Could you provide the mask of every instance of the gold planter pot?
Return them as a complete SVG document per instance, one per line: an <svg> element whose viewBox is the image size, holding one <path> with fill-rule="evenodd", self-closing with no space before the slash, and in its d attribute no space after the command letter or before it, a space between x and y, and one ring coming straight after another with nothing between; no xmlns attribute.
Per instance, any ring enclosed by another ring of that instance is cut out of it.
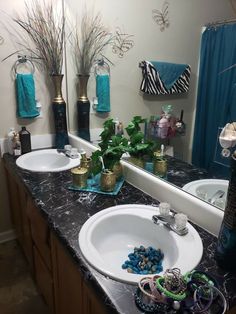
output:
<svg viewBox="0 0 236 314"><path fill-rule="evenodd" d="M154 158L153 169L153 173L159 177L163 178L166 177L167 173L167 160L162 158L156 158L155 160Z"/></svg>
<svg viewBox="0 0 236 314"><path fill-rule="evenodd" d="M128 161L136 166L137 166L144 169L145 167L145 161L143 159L136 157L131 156L128 160Z"/></svg>
<svg viewBox="0 0 236 314"><path fill-rule="evenodd" d="M86 157L86 159L81 159L80 165L82 168L86 168L88 172L88 177L92 176L91 175L92 159L90 157Z"/></svg>
<svg viewBox="0 0 236 314"><path fill-rule="evenodd" d="M116 182L116 176L114 172L109 170L106 170L101 173L100 186L101 190L107 192L112 192L114 190Z"/></svg>
<svg viewBox="0 0 236 314"><path fill-rule="evenodd" d="M80 188L84 188L87 187L87 181L88 173L87 168L80 167L76 167L71 170L73 181L73 186Z"/></svg>
<svg viewBox="0 0 236 314"><path fill-rule="evenodd" d="M121 163L119 162L115 163L115 164L112 169L115 175L117 180L118 180L122 177L123 173L123 167Z"/></svg>

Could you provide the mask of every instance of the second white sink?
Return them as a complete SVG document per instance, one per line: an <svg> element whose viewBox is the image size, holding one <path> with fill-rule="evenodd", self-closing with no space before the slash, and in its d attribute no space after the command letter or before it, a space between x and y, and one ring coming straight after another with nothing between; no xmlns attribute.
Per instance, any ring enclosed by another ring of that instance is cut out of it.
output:
<svg viewBox="0 0 236 314"><path fill-rule="evenodd" d="M196 267L202 256L203 250L202 241L196 230L189 223L187 226L189 230L188 234L184 236L180 236L161 225L157 225L152 222L152 216L159 213L158 208L152 206L138 205L130 204L132 205L122 205L108 208L99 212L91 217L83 226L79 234L79 244L82 252L86 260L95 268L102 273L112 278L129 283L136 283L141 279L143 275L133 274L123 270L121 266L128 258L128 254L133 252L134 248L142 245L145 247L151 246L157 249L161 249L164 254L163 269L176 267L180 268L182 273L189 271Z"/></svg>
<svg viewBox="0 0 236 314"><path fill-rule="evenodd" d="M224 210L226 200L229 182L228 180L216 179L203 179L201 180L197 180L190 182L187 184L183 186L183 190L192 194L193 195L198 197L205 201L206 201L219 207ZM217 202L217 195L219 191L223 191L223 196L220 196L222 201L223 201L222 206L218 206L216 200Z"/></svg>
<svg viewBox="0 0 236 314"><path fill-rule="evenodd" d="M72 159L57 151L57 149L43 149L45 150L32 151L34 152L27 153L19 157L16 161L17 166L24 169L31 171L40 172L57 172L67 170L77 166L80 164L80 157L78 158Z"/></svg>

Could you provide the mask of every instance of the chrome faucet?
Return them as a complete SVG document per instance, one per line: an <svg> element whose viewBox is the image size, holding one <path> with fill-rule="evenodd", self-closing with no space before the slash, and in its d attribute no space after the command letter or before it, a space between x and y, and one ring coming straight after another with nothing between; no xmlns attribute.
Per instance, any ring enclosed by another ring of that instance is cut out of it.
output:
<svg viewBox="0 0 236 314"><path fill-rule="evenodd" d="M209 201L211 204L215 204L213 203L217 200L215 199L222 198L225 194L225 192L221 190L217 190L213 195L212 197L208 199L208 203Z"/></svg>
<svg viewBox="0 0 236 314"><path fill-rule="evenodd" d="M187 234L188 233L188 229L186 226L187 220L187 216L183 214L179 214L167 213L169 214L161 215L163 214L155 215L151 218L153 222L158 225L161 224L178 234L178 235L183 236Z"/></svg>
<svg viewBox="0 0 236 314"><path fill-rule="evenodd" d="M68 157L72 159L75 159L80 157L80 154L79 154L77 149L75 148L71 148L70 150L64 149L57 149L57 152L63 154Z"/></svg>

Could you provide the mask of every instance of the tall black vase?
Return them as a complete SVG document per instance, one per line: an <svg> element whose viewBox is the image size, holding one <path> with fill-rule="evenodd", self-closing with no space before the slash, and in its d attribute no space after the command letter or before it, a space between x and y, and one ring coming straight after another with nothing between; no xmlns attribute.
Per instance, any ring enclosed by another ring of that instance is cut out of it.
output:
<svg viewBox="0 0 236 314"><path fill-rule="evenodd" d="M89 100L87 96L87 85L89 77L89 75L82 75L78 74L79 82L79 93L77 104L77 112L78 132L78 136L88 141L90 141L90 104Z"/></svg>
<svg viewBox="0 0 236 314"><path fill-rule="evenodd" d="M67 129L66 108L66 104L62 96L61 87L63 77L62 73L61 75L53 75L51 76L53 84L54 84L55 96L53 99L52 104L53 112L54 116L55 132L55 144L56 148L61 149L63 149L65 145L69 144L68 134Z"/></svg>

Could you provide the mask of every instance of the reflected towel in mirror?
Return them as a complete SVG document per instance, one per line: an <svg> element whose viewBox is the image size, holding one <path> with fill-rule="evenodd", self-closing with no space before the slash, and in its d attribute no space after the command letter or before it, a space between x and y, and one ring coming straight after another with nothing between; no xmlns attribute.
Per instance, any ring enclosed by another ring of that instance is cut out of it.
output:
<svg viewBox="0 0 236 314"><path fill-rule="evenodd" d="M96 75L96 94L98 101L98 103L96 109L97 112L101 112L105 113L106 112L110 112L110 80L109 75L105 74L106 75Z"/></svg>
<svg viewBox="0 0 236 314"><path fill-rule="evenodd" d="M165 62L151 61L142 61L140 64L142 71L143 78L141 83L140 90L144 92L144 93L156 95L163 94L169 94L182 93L187 92L189 88L190 78L191 69L189 65L185 64L178 64Z"/></svg>

